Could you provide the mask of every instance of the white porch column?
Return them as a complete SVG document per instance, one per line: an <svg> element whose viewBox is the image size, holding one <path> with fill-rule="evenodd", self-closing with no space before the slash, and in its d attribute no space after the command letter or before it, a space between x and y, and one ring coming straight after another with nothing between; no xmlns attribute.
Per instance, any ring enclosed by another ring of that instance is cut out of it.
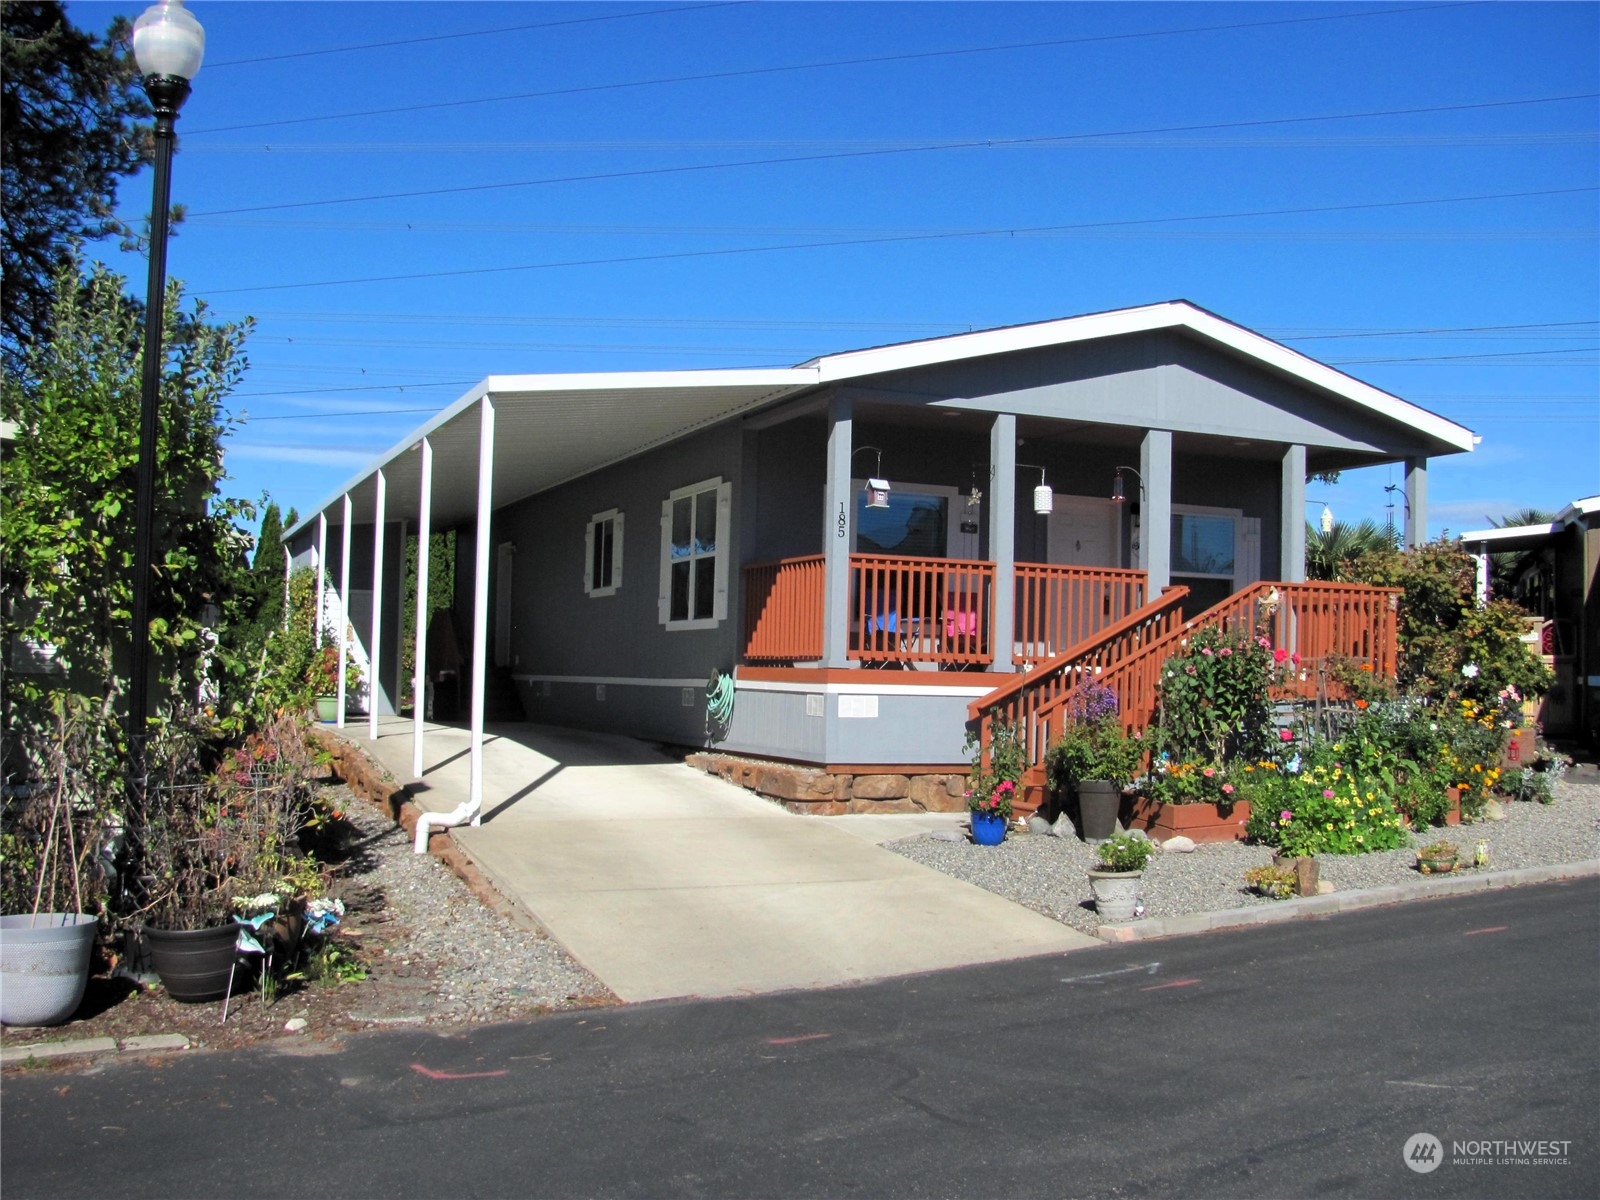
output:
<svg viewBox="0 0 1600 1200"><path fill-rule="evenodd" d="M413 700L413 777L421 778L424 768L424 734L427 668L426 642L431 530L432 454L431 442L425 436L419 444L421 456L419 498L417 574Z"/></svg>
<svg viewBox="0 0 1600 1200"><path fill-rule="evenodd" d="M1279 580L1291 583L1306 582L1306 551L1305 518L1306 490L1306 446L1290 445L1282 458L1281 495L1281 520Z"/></svg>
<svg viewBox="0 0 1600 1200"><path fill-rule="evenodd" d="M851 463L853 431L853 407L850 397L836 392L830 399L826 467L824 529L824 575L823 664L828 667L845 667L849 655L850 585Z"/></svg>
<svg viewBox="0 0 1600 1200"><path fill-rule="evenodd" d="M1479 544L1471 552L1475 562L1476 576L1475 592L1479 605L1486 604L1491 597L1490 586L1490 553L1487 545Z"/></svg>
<svg viewBox="0 0 1600 1200"><path fill-rule="evenodd" d="M1165 430L1149 430L1142 442L1139 468L1143 483L1143 502L1141 508L1141 560L1147 575L1147 597L1154 599L1171 581L1172 451L1172 433Z"/></svg>
<svg viewBox="0 0 1600 1200"><path fill-rule="evenodd" d="M314 554L314 566L316 577L314 590L315 598L315 638L319 654L323 643L324 627L325 586L327 527L325 510L318 513L317 538Z"/></svg>
<svg viewBox="0 0 1600 1200"><path fill-rule="evenodd" d="M290 581L293 570L293 554L286 544L284 548L285 564L285 571L283 601L283 613L282 628L288 630L290 617Z"/></svg>
<svg viewBox="0 0 1600 1200"><path fill-rule="evenodd" d="M1014 414L1002 413L995 416L990 432L989 553L995 565L993 594L991 598L993 639L992 652L994 670L1003 671L1011 668L1014 637L1016 476L1016 419Z"/></svg>
<svg viewBox="0 0 1600 1200"><path fill-rule="evenodd" d="M372 608L369 647L369 666L368 737L374 741L378 739L378 699L381 676L382 613L384 596L383 579L383 547L385 527L386 492L386 475L380 468L375 475L374 530L372 565Z"/></svg>
<svg viewBox="0 0 1600 1200"><path fill-rule="evenodd" d="M473 617L473 668L471 698L471 734L469 798L468 802L472 826L480 825L483 794L483 737L488 640L489 585L495 410L491 397L485 395L481 402L480 448L478 474Z"/></svg>
<svg viewBox="0 0 1600 1200"><path fill-rule="evenodd" d="M348 607L352 528L352 502L348 492L342 496L341 559L340 582L338 590L339 610L337 697L337 712L336 727L343 729L346 723L347 662L349 650L349 624Z"/></svg>
<svg viewBox="0 0 1600 1200"><path fill-rule="evenodd" d="M1409 548L1422 545L1427 541L1427 459L1423 457L1405 459L1405 498L1407 503L1404 530L1405 546Z"/></svg>

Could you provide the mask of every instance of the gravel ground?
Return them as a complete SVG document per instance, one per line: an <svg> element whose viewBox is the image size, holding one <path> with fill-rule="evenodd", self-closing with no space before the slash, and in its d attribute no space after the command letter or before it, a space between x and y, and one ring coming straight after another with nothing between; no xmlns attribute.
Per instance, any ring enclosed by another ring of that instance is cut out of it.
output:
<svg viewBox="0 0 1600 1200"><path fill-rule="evenodd" d="M346 859L335 867L329 893L344 899L348 910L334 945L366 966L367 979L334 984L286 982L268 1003L253 991L234 993L224 1025L219 1001L182 1005L157 986L141 989L103 972L92 978L84 1001L70 1022L47 1028L3 1030L0 1045L178 1033L197 1048L236 1048L265 1042L333 1041L362 1030L424 1024L433 1029L538 1016L546 1012L615 1003L610 991L530 922L479 895L437 857L412 853L411 839L378 807L335 785L326 792L354 828ZM286 1032L287 1021L305 1021L301 1032Z"/></svg>
<svg viewBox="0 0 1600 1200"><path fill-rule="evenodd" d="M1423 877L1415 870L1415 846L1437 840L1455 841L1468 856L1479 840L1488 841L1492 870L1559 864L1600 858L1600 785L1558 782L1554 804L1505 803L1506 819L1412 835L1409 848L1357 856L1319 856L1320 877L1342 892L1416 882ZM1099 923L1093 907L1087 871L1097 860L1094 849L1072 837L1010 833L999 847L979 847L963 839L954 843L925 834L888 844L886 848L1093 934ZM1242 879L1245 869L1271 862L1271 848L1231 842L1199 845L1192 853L1153 854L1142 880L1141 895L1146 917L1168 917L1276 902L1247 891Z"/></svg>

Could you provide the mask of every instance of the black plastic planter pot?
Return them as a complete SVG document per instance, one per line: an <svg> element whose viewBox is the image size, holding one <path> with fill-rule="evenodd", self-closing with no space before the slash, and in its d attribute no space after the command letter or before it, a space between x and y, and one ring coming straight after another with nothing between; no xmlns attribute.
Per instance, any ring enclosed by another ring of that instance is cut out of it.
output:
<svg viewBox="0 0 1600 1200"><path fill-rule="evenodd" d="M1121 798L1121 789L1114 783L1104 780L1084 780L1077 783L1075 788L1079 807L1081 835L1085 841L1100 841L1111 837L1115 833Z"/></svg>
<svg viewBox="0 0 1600 1200"><path fill-rule="evenodd" d="M162 930L146 927L140 930L150 950L151 961L169 996L181 1002L198 1002L219 999L227 994L237 955L235 948L239 926L231 923L224 926L192 930Z"/></svg>

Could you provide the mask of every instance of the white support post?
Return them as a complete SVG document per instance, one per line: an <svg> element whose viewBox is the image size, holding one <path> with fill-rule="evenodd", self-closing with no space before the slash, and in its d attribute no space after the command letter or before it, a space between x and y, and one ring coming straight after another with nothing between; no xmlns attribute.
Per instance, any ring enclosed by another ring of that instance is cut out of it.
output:
<svg viewBox="0 0 1600 1200"><path fill-rule="evenodd" d="M843 668L848 662L850 636L850 519L853 437L853 408L850 396L836 393L830 401L825 473L823 639L823 662L827 667Z"/></svg>
<svg viewBox="0 0 1600 1200"><path fill-rule="evenodd" d="M315 590L315 613L314 617L316 646L319 655L323 644L324 630L325 582L327 530L326 513L323 511L318 513L318 526L317 539L314 555L314 566L316 573Z"/></svg>
<svg viewBox="0 0 1600 1200"><path fill-rule="evenodd" d="M381 649L383 596L383 547L385 527L386 492L386 476L381 468L375 473L374 530L372 572L372 598L371 631L369 646L368 737L374 741L378 740L378 698L381 676Z"/></svg>
<svg viewBox="0 0 1600 1200"><path fill-rule="evenodd" d="M483 738L488 640L489 587L495 411L491 398L486 395L482 401L475 543L474 604L473 615L473 668L471 702L471 739L469 801L472 825L480 825L483 796Z"/></svg>
<svg viewBox="0 0 1600 1200"><path fill-rule="evenodd" d="M1281 465L1280 504L1280 561L1278 579L1291 583L1306 582L1305 492L1306 446L1294 443L1286 449Z"/></svg>
<svg viewBox="0 0 1600 1200"><path fill-rule="evenodd" d="M1428 459L1423 457L1405 459L1405 485L1406 513L1404 529L1405 544L1407 548L1415 548L1427 542L1427 481Z"/></svg>
<svg viewBox="0 0 1600 1200"><path fill-rule="evenodd" d="M413 777L421 778L424 767L424 736L427 668L426 645L431 529L432 456L431 442L425 436L420 443L421 458L419 499L416 608L413 695Z"/></svg>
<svg viewBox="0 0 1600 1200"><path fill-rule="evenodd" d="M337 699L337 712L336 727L342 729L346 726L346 713L347 665L349 654L349 630L348 607L352 527L352 502L348 491L342 499L341 561L340 582L338 590L339 608Z"/></svg>
<svg viewBox="0 0 1600 1200"><path fill-rule="evenodd" d="M293 556L288 546L284 546L285 569L283 603L283 613L282 628L288 630L290 622L290 611L291 591L290 582L293 570Z"/></svg>
<svg viewBox="0 0 1600 1200"><path fill-rule="evenodd" d="M1141 548L1143 564L1147 574L1147 597L1154 598L1171 583L1172 455L1172 434L1169 430L1148 430L1141 446L1140 470L1143 483L1143 502L1141 506Z"/></svg>

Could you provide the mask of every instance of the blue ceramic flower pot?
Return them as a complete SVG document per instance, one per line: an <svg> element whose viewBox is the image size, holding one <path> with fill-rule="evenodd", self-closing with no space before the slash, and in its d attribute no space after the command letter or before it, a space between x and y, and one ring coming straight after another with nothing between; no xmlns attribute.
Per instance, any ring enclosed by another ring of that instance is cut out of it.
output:
<svg viewBox="0 0 1600 1200"><path fill-rule="evenodd" d="M1003 816L973 811L970 815L973 841L979 845L998 845L1005 839L1006 821Z"/></svg>

